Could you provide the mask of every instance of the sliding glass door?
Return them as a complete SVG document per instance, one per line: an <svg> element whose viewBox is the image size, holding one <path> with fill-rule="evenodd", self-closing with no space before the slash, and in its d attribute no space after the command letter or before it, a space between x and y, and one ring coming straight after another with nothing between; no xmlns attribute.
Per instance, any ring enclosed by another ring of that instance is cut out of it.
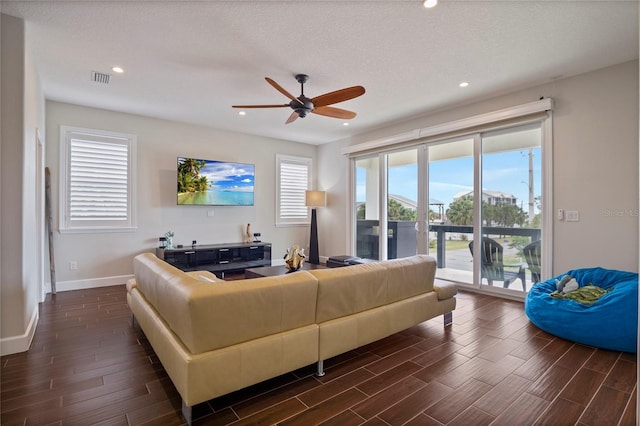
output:
<svg viewBox="0 0 640 426"><path fill-rule="evenodd" d="M474 210L473 200L474 178L474 137L471 136L428 145L428 177L429 215L429 253L437 258L438 264L437 277L462 282L472 282L472 260L469 244L473 239L474 230L473 226Z"/></svg>
<svg viewBox="0 0 640 426"><path fill-rule="evenodd" d="M541 266L540 249L542 231L541 190L541 127L539 123L488 133L482 135L481 161L482 165L481 218L482 222L481 239L479 246L481 279L481 285L499 286L510 291L528 291L533 283L538 280Z"/></svg>
<svg viewBox="0 0 640 426"><path fill-rule="evenodd" d="M356 256L371 259L393 259L415 255L417 251L418 183L417 149L398 152L355 160L356 194L356 201L354 206L356 230Z"/></svg>
<svg viewBox="0 0 640 426"><path fill-rule="evenodd" d="M392 153L386 155L387 221L387 259L393 259L411 256L417 254L418 210L418 149L411 149Z"/></svg>
<svg viewBox="0 0 640 426"><path fill-rule="evenodd" d="M355 201L353 210L355 213L355 255L359 257L371 259L381 259L379 249L380 220L380 162L378 156L355 159Z"/></svg>
<svg viewBox="0 0 640 426"><path fill-rule="evenodd" d="M375 259L391 259L410 256L417 253L428 253L437 259L437 278L454 281L461 284L503 292L526 292L542 275L541 241L542 237L542 150L543 128L540 122L495 131L477 133L415 145L405 149L379 153L354 159L355 217L355 254L360 257Z"/></svg>

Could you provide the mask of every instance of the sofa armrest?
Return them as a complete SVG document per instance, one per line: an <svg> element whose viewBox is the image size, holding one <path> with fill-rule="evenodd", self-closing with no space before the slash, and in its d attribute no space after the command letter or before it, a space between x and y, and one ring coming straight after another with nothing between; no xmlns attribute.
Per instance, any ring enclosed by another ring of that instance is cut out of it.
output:
<svg viewBox="0 0 640 426"><path fill-rule="evenodd" d="M129 293L135 288L137 287L137 283L135 278L130 278L126 283L126 288Z"/></svg>
<svg viewBox="0 0 640 426"><path fill-rule="evenodd" d="M457 293L457 287L455 283L439 280L434 281L434 289L436 293L439 300L443 300L448 299L454 297Z"/></svg>

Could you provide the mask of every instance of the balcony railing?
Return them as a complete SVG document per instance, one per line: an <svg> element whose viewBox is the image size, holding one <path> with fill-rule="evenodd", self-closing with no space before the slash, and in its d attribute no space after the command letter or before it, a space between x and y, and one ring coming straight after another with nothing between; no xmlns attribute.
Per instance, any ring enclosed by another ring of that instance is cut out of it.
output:
<svg viewBox="0 0 640 426"><path fill-rule="evenodd" d="M388 259L406 257L416 253L416 231L415 222L403 221L389 221L388 226ZM357 244L356 255L364 258L379 259L378 247L379 235L379 222L375 220L357 220ZM448 233L459 234L473 234L474 230L472 226L430 224L429 233L435 233L437 246L436 255L438 262L437 268L446 268L446 242ZM541 228L489 227L484 226L482 230L482 236L521 236L530 237L532 241L539 240L541 236Z"/></svg>
<svg viewBox="0 0 640 426"><path fill-rule="evenodd" d="M436 232L436 239L437 247L436 256L438 260L437 268L446 268L446 233L469 234L473 234L474 230L474 226L444 225L436 225L434 224L429 226L429 232ZM537 228L492 227L485 227L482 227L482 236L493 236L497 235L504 236L523 236L530 237L532 242L541 239L541 229Z"/></svg>

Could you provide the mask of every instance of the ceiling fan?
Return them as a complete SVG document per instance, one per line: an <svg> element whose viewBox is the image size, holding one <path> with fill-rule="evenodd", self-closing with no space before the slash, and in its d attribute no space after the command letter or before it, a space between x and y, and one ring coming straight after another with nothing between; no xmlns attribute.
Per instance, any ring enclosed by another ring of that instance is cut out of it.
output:
<svg viewBox="0 0 640 426"><path fill-rule="evenodd" d="M299 74L294 76L301 86L301 94L297 97L293 96L272 79L265 77L266 81L278 91L291 100L290 102L285 104L263 105L233 105L232 108L267 108L290 107L293 111L285 123L288 124L296 120L298 117L304 118L309 112L325 116L342 119L351 119L355 117L357 113L350 111L330 106L329 105L349 100L365 94L365 89L361 86L354 86L327 93L313 98L309 98L304 95L304 83L308 82L309 76L305 74Z"/></svg>

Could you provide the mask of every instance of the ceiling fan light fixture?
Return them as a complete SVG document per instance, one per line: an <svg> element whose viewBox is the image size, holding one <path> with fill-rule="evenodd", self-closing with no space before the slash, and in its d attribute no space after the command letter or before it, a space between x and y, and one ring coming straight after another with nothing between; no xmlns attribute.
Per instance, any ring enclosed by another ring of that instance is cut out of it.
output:
<svg viewBox="0 0 640 426"><path fill-rule="evenodd" d="M431 8L435 7L438 3L438 0L424 0L423 5L426 8Z"/></svg>

